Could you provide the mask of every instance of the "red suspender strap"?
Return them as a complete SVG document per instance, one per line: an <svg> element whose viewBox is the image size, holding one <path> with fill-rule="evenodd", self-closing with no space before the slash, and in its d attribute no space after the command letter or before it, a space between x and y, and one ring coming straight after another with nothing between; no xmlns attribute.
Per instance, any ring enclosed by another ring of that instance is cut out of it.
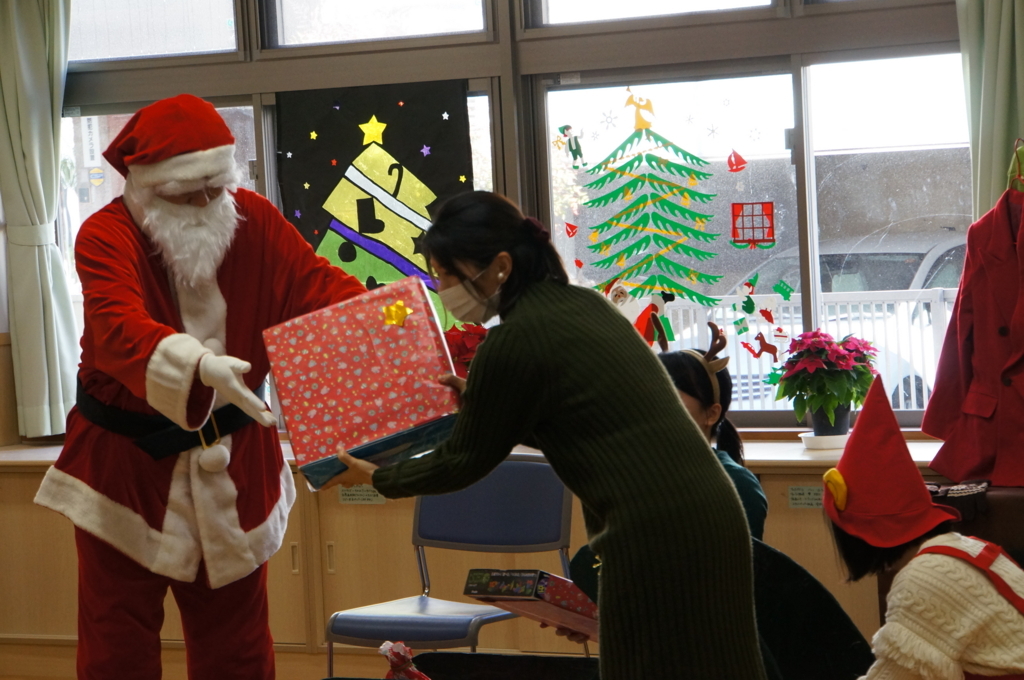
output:
<svg viewBox="0 0 1024 680"><path fill-rule="evenodd" d="M974 538L985 543L985 548L975 557L966 551L947 546L931 546L920 550L918 554L924 554L928 553L941 554L961 559L984 572L998 592L1015 608L1024 615L1024 598L1017 594L1004 579L992 570L991 566L999 555L1003 555L1014 564L1013 560L997 545Z"/></svg>

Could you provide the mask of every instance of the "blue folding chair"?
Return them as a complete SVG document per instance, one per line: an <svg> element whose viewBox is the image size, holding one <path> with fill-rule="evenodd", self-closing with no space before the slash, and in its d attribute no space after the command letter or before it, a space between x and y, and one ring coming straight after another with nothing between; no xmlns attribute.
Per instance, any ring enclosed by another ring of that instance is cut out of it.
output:
<svg viewBox="0 0 1024 680"><path fill-rule="evenodd" d="M559 551L564 574L569 575L568 553L571 517L571 495L540 454L513 453L487 476L469 488L451 494L418 497L416 502L412 541L416 549L422 588L421 595L339 612L332 615L326 630L329 676L333 676L333 643L378 647L387 640L400 641L413 649L438 649L468 646L475 652L480 628L486 624L513 618L514 614L493 606L450 601L429 597L430 583L424 547L500 553Z"/></svg>

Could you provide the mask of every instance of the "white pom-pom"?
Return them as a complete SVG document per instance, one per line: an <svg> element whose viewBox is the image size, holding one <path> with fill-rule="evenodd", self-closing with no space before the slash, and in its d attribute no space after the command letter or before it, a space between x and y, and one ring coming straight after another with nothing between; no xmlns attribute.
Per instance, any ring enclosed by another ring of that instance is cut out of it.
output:
<svg viewBox="0 0 1024 680"><path fill-rule="evenodd" d="M199 457L199 464L202 469L208 472L220 472L225 470L230 461L230 453L224 445L220 444L216 444L204 450L203 450Z"/></svg>

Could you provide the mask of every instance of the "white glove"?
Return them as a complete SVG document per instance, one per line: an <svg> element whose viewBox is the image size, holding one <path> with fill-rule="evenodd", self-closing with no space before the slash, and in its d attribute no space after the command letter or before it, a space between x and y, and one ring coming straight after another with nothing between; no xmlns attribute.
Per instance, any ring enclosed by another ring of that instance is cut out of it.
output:
<svg viewBox="0 0 1024 680"><path fill-rule="evenodd" d="M213 388L223 397L261 424L268 427L276 423L276 417L267 410L265 404L238 377L252 369L249 363L235 357L208 354L203 356L199 364L199 374L201 382L205 385Z"/></svg>

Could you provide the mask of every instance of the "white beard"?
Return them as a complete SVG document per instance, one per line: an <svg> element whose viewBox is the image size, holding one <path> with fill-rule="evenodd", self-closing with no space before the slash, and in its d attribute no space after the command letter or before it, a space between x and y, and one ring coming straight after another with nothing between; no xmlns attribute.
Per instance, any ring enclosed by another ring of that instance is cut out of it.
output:
<svg viewBox="0 0 1024 680"><path fill-rule="evenodd" d="M178 286L197 288L214 281L219 267L234 237L239 217L233 195L226 188L219 196L203 207L173 204L162 199L150 189L135 189L134 193L143 214L141 230L151 238Z"/></svg>

